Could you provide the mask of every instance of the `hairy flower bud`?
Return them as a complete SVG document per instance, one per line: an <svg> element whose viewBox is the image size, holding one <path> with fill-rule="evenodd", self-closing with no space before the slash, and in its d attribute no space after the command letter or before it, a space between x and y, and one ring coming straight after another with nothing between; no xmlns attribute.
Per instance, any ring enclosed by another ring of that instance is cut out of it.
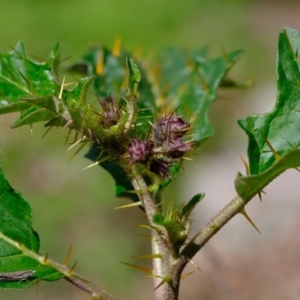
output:
<svg viewBox="0 0 300 300"><path fill-rule="evenodd" d="M122 113L120 108L117 105L114 100L111 96L109 96L101 100L99 100L99 102L102 108L100 124L105 128L109 128L112 126L117 124L120 118Z"/></svg>
<svg viewBox="0 0 300 300"><path fill-rule="evenodd" d="M130 155L131 159L131 162L134 163L138 162L141 163L147 163L148 160L151 155L152 155L153 143L152 141L142 141L137 139L133 139L131 143L131 145L128 151Z"/></svg>
<svg viewBox="0 0 300 300"><path fill-rule="evenodd" d="M161 158L155 158L157 159L152 159L149 163L149 170L153 173L160 176L161 177L165 178L169 177L170 173L169 167L168 165L169 163L165 160Z"/></svg>
<svg viewBox="0 0 300 300"><path fill-rule="evenodd" d="M169 114L171 115L165 117L159 118L155 124L153 126L153 139L156 145L161 145L167 140L172 140L180 138L182 138L189 129L189 124L183 120L183 118L179 116L173 115L175 114Z"/></svg>

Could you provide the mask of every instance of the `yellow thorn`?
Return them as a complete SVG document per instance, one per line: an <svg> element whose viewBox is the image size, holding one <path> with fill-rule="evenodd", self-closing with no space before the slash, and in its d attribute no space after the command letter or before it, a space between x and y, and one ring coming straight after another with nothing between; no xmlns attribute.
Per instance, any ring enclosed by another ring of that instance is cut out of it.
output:
<svg viewBox="0 0 300 300"><path fill-rule="evenodd" d="M201 85L202 83L202 87L204 91L204 92L208 92L209 91L209 87L204 78L198 69L197 68L197 73L200 79Z"/></svg>
<svg viewBox="0 0 300 300"><path fill-rule="evenodd" d="M65 144L66 146L69 139L70 135L72 131L73 130L69 128L69 130L66 137ZM50 128L51 128L51 127L50 126Z"/></svg>
<svg viewBox="0 0 300 300"><path fill-rule="evenodd" d="M277 161L278 161L282 158L281 157L276 151L266 137L261 133L261 135L268 146L273 154L276 160Z"/></svg>
<svg viewBox="0 0 300 300"><path fill-rule="evenodd" d="M50 126L42 136L41 138L43 138L47 135L46 134L50 133L49 132L53 127L54 126Z"/></svg>
<svg viewBox="0 0 300 300"><path fill-rule="evenodd" d="M63 92L65 81L65 77L64 75L61 87L59 94L59 97L57 98L62 99Z"/></svg>
<svg viewBox="0 0 300 300"><path fill-rule="evenodd" d="M81 138L72 144L67 150L68 152L70 150L83 141L84 141L85 138L87 142L87 140L88 140L86 136L84 135L83 134L82 138Z"/></svg>
<svg viewBox="0 0 300 300"><path fill-rule="evenodd" d="M155 287L154 292L156 290L164 284L168 282L170 282L170 278L171 277L167 276L166 277L162 279L162 281L158 284L159 285Z"/></svg>
<svg viewBox="0 0 300 300"><path fill-rule="evenodd" d="M120 261L122 262L119 262L125 265L133 268L146 273L150 275L154 274L153 273L153 270L151 269L139 266L124 262Z"/></svg>
<svg viewBox="0 0 300 300"><path fill-rule="evenodd" d="M243 163L246 170L246 175L249 176L250 174L249 164L248 164L244 158L240 155L239 155Z"/></svg>
<svg viewBox="0 0 300 300"><path fill-rule="evenodd" d="M138 202L134 202L129 204L117 207L114 209L132 208L131 207L141 206L142 204L139 200Z"/></svg>
<svg viewBox="0 0 300 300"><path fill-rule="evenodd" d="M116 36L118 37L115 37L113 46L112 53L113 56L118 57L120 55L121 49L121 40L120 36Z"/></svg>
<svg viewBox="0 0 300 300"><path fill-rule="evenodd" d="M39 285L40 281L38 281L36 287L36 299L38 299Z"/></svg>
<svg viewBox="0 0 300 300"><path fill-rule="evenodd" d="M202 272L198 265L191 260L188 261L197 269L201 272Z"/></svg>
<svg viewBox="0 0 300 300"><path fill-rule="evenodd" d="M46 253L46 255L43 260L45 261L43 262L47 262L48 258L48 253Z"/></svg>
<svg viewBox="0 0 300 300"><path fill-rule="evenodd" d="M224 48L222 46L222 52L224 59L227 64L227 65L231 65L232 64Z"/></svg>
<svg viewBox="0 0 300 300"><path fill-rule="evenodd" d="M101 49L98 53L98 56L96 68L96 73L98 76L103 75L104 69L104 61L103 52Z"/></svg>
<svg viewBox="0 0 300 300"><path fill-rule="evenodd" d="M139 233L140 236L145 238L149 240L152 240L153 238L153 236L152 235L140 234Z"/></svg>
<svg viewBox="0 0 300 300"><path fill-rule="evenodd" d="M69 262L72 252L73 247L73 243L72 243L69 248L67 255L63 264L63 265L67 266Z"/></svg>
<svg viewBox="0 0 300 300"><path fill-rule="evenodd" d="M99 160L84 168L82 169L85 170L98 165L112 158L109 156L108 156L106 157L101 160Z"/></svg>
<svg viewBox="0 0 300 300"><path fill-rule="evenodd" d="M78 261L76 261L69 271L70 274L72 274L76 266Z"/></svg>
<svg viewBox="0 0 300 300"><path fill-rule="evenodd" d="M33 137L33 127L31 123L30 125L30 133L32 139Z"/></svg>
<svg viewBox="0 0 300 300"><path fill-rule="evenodd" d="M69 161L70 161L83 149L86 145L84 142L76 151L70 158Z"/></svg>
<svg viewBox="0 0 300 300"><path fill-rule="evenodd" d="M246 212L245 209L242 209L240 213L243 215L244 215L244 216L255 229L261 234L261 233L257 227L254 223L250 218Z"/></svg>
<svg viewBox="0 0 300 300"><path fill-rule="evenodd" d="M246 83L245 82L246 87L251 87L253 84L253 75L250 73L247 78Z"/></svg>
<svg viewBox="0 0 300 300"><path fill-rule="evenodd" d="M180 277L182 280L186 278L193 273L195 272L193 271L190 272L186 274L184 274Z"/></svg>

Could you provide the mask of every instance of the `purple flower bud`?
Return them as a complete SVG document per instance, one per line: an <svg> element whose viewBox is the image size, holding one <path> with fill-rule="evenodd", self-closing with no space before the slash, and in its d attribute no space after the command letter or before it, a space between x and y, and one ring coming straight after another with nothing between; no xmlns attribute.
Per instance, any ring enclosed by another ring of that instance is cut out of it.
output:
<svg viewBox="0 0 300 300"><path fill-rule="evenodd" d="M189 124L183 120L183 118L179 116L173 115L175 114L170 114L169 116L158 119L156 123L153 126L153 139L156 145L161 145L167 140L171 140L171 141L175 139L182 138L186 133L189 129Z"/></svg>
<svg viewBox="0 0 300 300"><path fill-rule="evenodd" d="M134 163L138 162L141 163L147 163L148 160L151 155L152 155L153 143L152 141L142 141L137 139L133 139L130 147L129 150L128 149L131 158L131 162Z"/></svg>
<svg viewBox="0 0 300 300"><path fill-rule="evenodd" d="M152 173L156 174L161 177L165 178L169 177L170 173L169 167L167 161L161 158L155 158L157 159L152 159L149 164L149 169Z"/></svg>
<svg viewBox="0 0 300 300"><path fill-rule="evenodd" d="M116 104L114 100L111 96L109 96L99 101L100 104L102 108L101 119L100 124L105 128L109 128L112 126L117 124L120 118L122 113L118 106Z"/></svg>

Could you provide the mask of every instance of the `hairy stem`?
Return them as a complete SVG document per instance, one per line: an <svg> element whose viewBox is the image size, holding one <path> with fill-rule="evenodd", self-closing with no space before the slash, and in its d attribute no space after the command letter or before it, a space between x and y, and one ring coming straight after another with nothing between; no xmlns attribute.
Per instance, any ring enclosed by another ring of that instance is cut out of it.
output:
<svg viewBox="0 0 300 300"><path fill-rule="evenodd" d="M175 262L177 258L174 258L174 246L171 242L165 227L157 225L153 221L153 217L158 211L154 199L150 193L149 193L147 184L135 165L132 165L132 184L137 191L141 202L145 210L149 223L153 229L152 232L152 248L153 254L160 254L161 259L153 258L153 280L155 288L155 300L178 300L179 290L180 276L178 276L177 267Z"/></svg>
<svg viewBox="0 0 300 300"><path fill-rule="evenodd" d="M181 252L181 260L182 258L186 264L209 240L227 223L227 222L237 214L242 211L242 210L247 203L248 202L237 196L228 204L214 217L191 239L189 243L185 246Z"/></svg>

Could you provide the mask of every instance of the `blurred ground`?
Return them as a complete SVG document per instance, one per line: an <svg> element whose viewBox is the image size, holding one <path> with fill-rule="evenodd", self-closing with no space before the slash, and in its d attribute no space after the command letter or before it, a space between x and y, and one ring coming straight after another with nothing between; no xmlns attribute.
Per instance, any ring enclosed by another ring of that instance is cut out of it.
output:
<svg viewBox="0 0 300 300"><path fill-rule="evenodd" d="M19 40L24 40L28 47L28 53L45 58L58 40L63 44L63 56L75 60L85 51L88 44L96 42L111 46L116 35L120 36L129 49L139 48L146 53L157 51L167 45L190 47L210 46L212 56L220 54L222 46L228 51L241 48L245 49L245 55L232 72L233 77L242 83L251 72L255 82L251 89L230 91L220 90L220 100L212 107L211 117L216 129L216 136L204 145L195 163L187 163L184 173L170 191L166 193L166 198L176 197L177 201L186 201L197 192L205 192L206 196L194 216L194 230L201 227L216 213L235 196L233 181L238 171L244 171L238 154L246 156L247 138L236 124L236 120L249 114L266 112L272 108L276 95L276 77L275 68L277 36L282 27L288 25L300 30L299 14L300 5L299 1L242 1L166 0L126 1L116 0L104 1L88 0L84 2L77 0L52 1L19 0L12 2L0 0L0 51L7 51ZM10 115L0 117L0 134L4 168L10 183L33 204L33 224L41 239L41 253L48 253L51 258L62 262L71 243L74 244L73 263L78 260L76 270L109 290L121 299L140 300L152 299L152 282L141 274L122 265L118 261L138 263L129 257L149 253L148 241L139 236L142 231L135 226L144 220L139 210L120 211L112 209L128 201L113 198L113 180L99 168L80 171L91 162L79 156L69 162L70 155L63 144L64 133L55 132L40 140L44 130L42 126L35 126L33 139L28 128L9 130L15 116ZM237 216L209 242L194 259L203 272L196 272L182 282L181 299L233 300L237 299L254 300L293 300L300 299L300 238L298 233L300 206L297 184L300 175L295 171L291 170L279 178L267 188L261 204L257 198L247 206L247 211L261 231L261 236L241 216ZM43 283L39 286L38 300L58 299L86 300L91 298L65 282ZM35 299L35 287L23 292L0 291L0 299L10 300L21 299Z"/></svg>

